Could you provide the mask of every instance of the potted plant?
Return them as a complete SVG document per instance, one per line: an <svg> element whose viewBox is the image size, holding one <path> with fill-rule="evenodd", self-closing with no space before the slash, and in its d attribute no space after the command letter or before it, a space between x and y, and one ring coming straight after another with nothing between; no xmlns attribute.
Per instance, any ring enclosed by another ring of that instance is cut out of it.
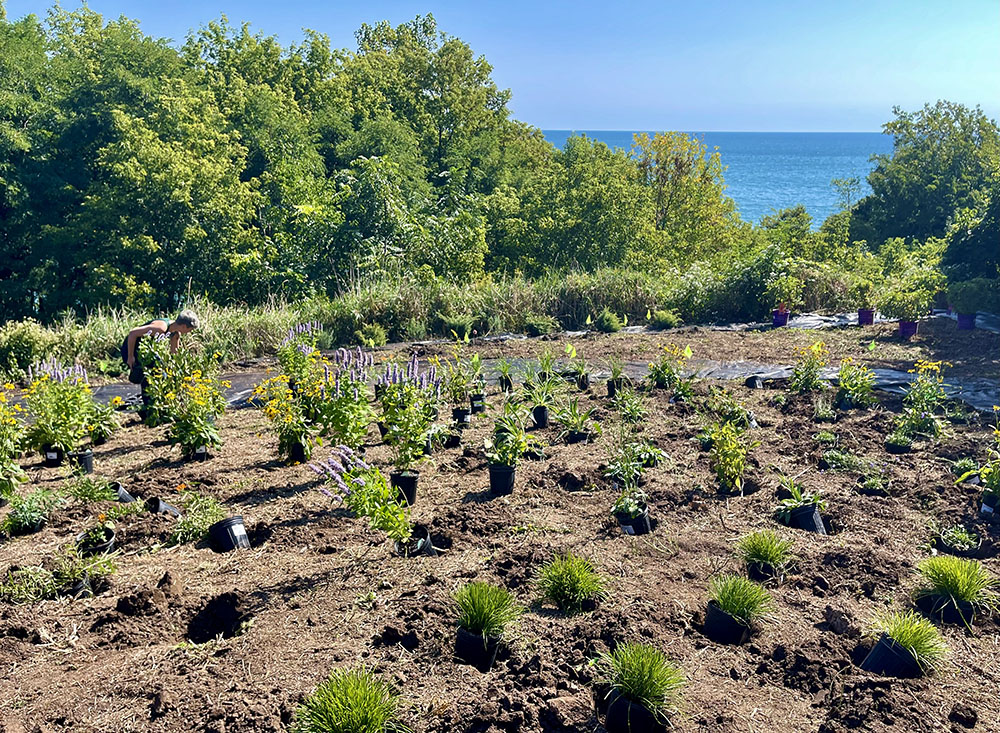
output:
<svg viewBox="0 0 1000 733"><path fill-rule="evenodd" d="M858 326L869 326L874 324L875 306L874 308L875 299L878 289L875 280L866 273L850 276L847 297L857 305Z"/></svg>
<svg viewBox="0 0 1000 733"><path fill-rule="evenodd" d="M414 469L418 462L424 459L429 427L427 416L417 404L397 413L394 422L390 425L386 439L392 453L394 470L390 474L391 485L398 489L401 500L409 506L415 504L420 471Z"/></svg>
<svg viewBox="0 0 1000 733"><path fill-rule="evenodd" d="M78 535L75 540L80 555L85 557L113 552L115 548L116 535L113 522L109 521L105 513L97 516L97 523Z"/></svg>
<svg viewBox="0 0 1000 733"><path fill-rule="evenodd" d="M750 638L756 622L765 619L773 608L773 602L767 590L757 583L736 575L729 574L714 577L710 584L710 590L704 629L707 636L720 643L733 644L743 644Z"/></svg>
<svg viewBox="0 0 1000 733"><path fill-rule="evenodd" d="M792 541L784 540L775 532L771 530L759 530L744 536L737 542L737 549L751 579L760 582L775 578L780 579L793 560L792 549L793 545Z"/></svg>
<svg viewBox="0 0 1000 733"><path fill-rule="evenodd" d="M920 563L917 568L921 583L914 592L914 603L925 615L942 622L970 627L978 614L998 609L998 597L996 593L997 581L978 560L962 558L949 555L940 555L928 558Z"/></svg>
<svg viewBox="0 0 1000 733"><path fill-rule="evenodd" d="M471 423L472 405L466 406L470 398L470 383L468 377L460 363L449 364L449 369L445 383L445 389L453 406L452 413L452 419L459 428L467 428Z"/></svg>
<svg viewBox="0 0 1000 733"><path fill-rule="evenodd" d="M216 418L224 412L226 403L222 390L223 385L213 376L197 370L182 379L176 393L165 396L174 417L168 435L171 442L180 446L187 457L203 461L209 458L210 450L221 446L222 440L216 425Z"/></svg>
<svg viewBox="0 0 1000 733"><path fill-rule="evenodd" d="M534 376L540 382L545 382L551 380L556 376L555 372L556 356L550 348L545 347L539 356L538 361L538 369Z"/></svg>
<svg viewBox="0 0 1000 733"><path fill-rule="evenodd" d="M473 582L459 588L453 596L458 612L458 627L455 645L455 656L464 663L472 665L485 674L491 669L499 646L506 630L521 614L522 610L510 592L505 589L482 582Z"/></svg>
<svg viewBox="0 0 1000 733"><path fill-rule="evenodd" d="M514 384L512 374L512 364L507 358L500 358L496 363L496 367L498 374L498 385L501 392L507 394L513 391Z"/></svg>
<svg viewBox="0 0 1000 733"><path fill-rule="evenodd" d="M67 545L56 558L53 571L53 579L57 595L73 598L89 597L100 591L106 582L106 578L115 572L114 556L106 552L87 557L73 545Z"/></svg>
<svg viewBox="0 0 1000 733"><path fill-rule="evenodd" d="M918 333L918 320L929 311L932 298L930 293L916 281L906 279L895 283L887 287L883 292L878 303L879 311L889 317L899 320L898 333L903 340L908 340Z"/></svg>
<svg viewBox="0 0 1000 733"><path fill-rule="evenodd" d="M10 500L7 514L0 522L0 530L9 536L20 535L36 532L47 522L51 513L55 508L63 503L61 496L53 490L47 489L38 489L25 495L15 495Z"/></svg>
<svg viewBox="0 0 1000 733"><path fill-rule="evenodd" d="M618 496L611 509L612 514L625 534L632 535L648 534L651 530L648 502L648 497L645 492L641 491L634 480L627 480L622 486Z"/></svg>
<svg viewBox="0 0 1000 733"><path fill-rule="evenodd" d="M556 418L563 427L559 437L565 439L567 443L589 442L594 435L600 433L601 425L592 419L594 408L581 411L578 399L574 397L568 401L567 405L557 411Z"/></svg>
<svg viewBox="0 0 1000 733"><path fill-rule="evenodd" d="M606 597L605 581L595 570L590 561L569 552L564 556L556 556L539 570L536 586L543 601L550 602L559 608L563 613L572 614L595 608L598 601Z"/></svg>
<svg viewBox="0 0 1000 733"><path fill-rule="evenodd" d="M982 545L982 537L977 533L961 525L954 525L937 529L933 542L942 552L959 557L975 557L979 552Z"/></svg>
<svg viewBox="0 0 1000 733"><path fill-rule="evenodd" d="M481 414L486 412L485 384L485 380L482 374L482 364L480 354L473 354L469 360L470 407L472 414Z"/></svg>
<svg viewBox="0 0 1000 733"><path fill-rule="evenodd" d="M745 474L750 450L759 445L758 441L751 441L737 425L731 422L725 421L711 426L703 442L709 444L710 455L709 460L723 490L743 494L745 487Z"/></svg>
<svg viewBox="0 0 1000 733"><path fill-rule="evenodd" d="M621 388L631 381L624 375L625 366L624 362L618 357L610 357L608 360L608 365L610 376L607 382L607 393L608 397L613 399Z"/></svg>
<svg viewBox="0 0 1000 733"><path fill-rule="evenodd" d="M801 304L804 290L804 286L801 280L793 275L785 273L770 282L767 287L767 295L771 298L771 302L779 304L772 312L772 327L781 327L787 325L791 309L797 307Z"/></svg>
<svg viewBox="0 0 1000 733"><path fill-rule="evenodd" d="M567 375L575 381L578 390L585 391L589 389L590 383L590 376L587 363L584 357L578 354L576 349L573 345L568 343L566 346L566 353L570 360L570 367Z"/></svg>
<svg viewBox="0 0 1000 733"><path fill-rule="evenodd" d="M297 400L289 386L287 376L281 375L262 382L254 391L254 396L260 398L264 401L263 411L278 436L278 453L291 463L304 463L311 457L313 445L312 439L313 429L312 423L304 414L301 402ZM201 438L197 437L194 442L200 442Z"/></svg>
<svg viewBox="0 0 1000 733"><path fill-rule="evenodd" d="M549 422L549 411L555 400L555 385L552 379L545 379L533 384L529 390L527 397L532 409L532 418L537 428L543 429L547 427Z"/></svg>
<svg viewBox="0 0 1000 733"><path fill-rule="evenodd" d="M775 512L776 519L787 526L793 527L820 534L826 534L826 530L820 513L826 508L826 503L820 496L819 492L807 492L802 485L787 477L780 477L781 485L791 495L787 498L780 500L779 505Z"/></svg>
<svg viewBox="0 0 1000 733"><path fill-rule="evenodd" d="M85 371L74 367L64 368L53 362L38 367L33 380L25 392L25 401L32 421L27 436L28 443L42 451L47 467L56 467L61 465L66 456L75 452L87 434L87 421L93 410L93 399L87 380ZM86 471L86 456L82 468ZM89 464L92 470L92 457Z"/></svg>
<svg viewBox="0 0 1000 733"><path fill-rule="evenodd" d="M117 410L123 403L122 399L116 396L104 405L93 400L92 413L88 426L90 439L94 446L103 445L115 432L122 427L117 415Z"/></svg>
<svg viewBox="0 0 1000 733"><path fill-rule="evenodd" d="M877 615L870 624L867 635L877 640L872 649L860 665L863 670L881 675L906 678L918 677L933 672L942 666L948 651L945 642L933 624L912 611L899 613L886 613Z"/></svg>
<svg viewBox="0 0 1000 733"><path fill-rule="evenodd" d="M508 415L498 419L491 438L485 441L484 449L489 468L490 489L492 493L504 495L512 493L514 485L517 465L529 447L527 436L524 430L522 421L515 415Z"/></svg>
<svg viewBox="0 0 1000 733"><path fill-rule="evenodd" d="M662 733L668 729L670 716L677 712L676 702L685 680L681 670L670 662L661 651L651 646L634 643L625 643L617 646L612 652L601 657L599 664L602 682L609 688L605 718L605 727L609 733L633 733L640 731L651 733Z"/></svg>
<svg viewBox="0 0 1000 733"><path fill-rule="evenodd" d="M958 330L974 330L977 312L988 297L987 281L981 277L967 281L953 283L948 286L948 302L957 313Z"/></svg>

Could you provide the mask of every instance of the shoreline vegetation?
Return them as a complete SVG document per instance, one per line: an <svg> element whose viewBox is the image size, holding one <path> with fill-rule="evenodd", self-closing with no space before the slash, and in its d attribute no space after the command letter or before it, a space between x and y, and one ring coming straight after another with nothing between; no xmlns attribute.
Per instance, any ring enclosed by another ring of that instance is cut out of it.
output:
<svg viewBox="0 0 1000 733"><path fill-rule="evenodd" d="M0 375L19 379L29 365L53 356L113 375L118 368L115 352L129 326L191 306L202 312L205 329L195 340L233 361L270 352L295 322L319 320L332 345L422 339L431 334L525 332L584 327L588 320L673 323L766 320L772 309L833 311L877 308L889 317L912 322L934 305L1000 311L1000 130L980 109L941 101L911 113L897 108L882 130L893 138L893 154L875 156L868 195L859 199L859 179L833 180L842 208L816 228L803 206L782 209L754 224L741 220L726 190L723 158L683 132L638 133L630 152L578 135L557 150L537 129L513 119L507 106L512 93L494 85L490 64L459 39L442 32L429 14L394 27L384 22L360 27L355 51L331 48L328 37L308 30L302 43L284 47L274 38L221 19L196 30L179 46L147 36L127 17L109 21L91 10L53 7L45 18L8 19L0 1L0 340Z"/></svg>

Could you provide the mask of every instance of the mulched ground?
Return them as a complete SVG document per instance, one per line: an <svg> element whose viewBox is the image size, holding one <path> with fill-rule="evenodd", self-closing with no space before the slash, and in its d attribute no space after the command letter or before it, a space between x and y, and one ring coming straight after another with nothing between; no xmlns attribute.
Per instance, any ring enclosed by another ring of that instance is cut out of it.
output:
<svg viewBox="0 0 1000 733"><path fill-rule="evenodd" d="M656 529L646 537L625 537L607 514L615 492L599 477L609 437L590 445L561 445L556 428L537 433L551 445L548 460L521 464L512 496L492 497L479 447L493 421L478 417L462 448L439 452L422 468L415 520L430 526L439 557L397 558L386 541L329 503L308 467L281 465L263 417L251 408L229 412L219 421L226 446L208 463L186 463L170 450L162 430L132 424L95 453L99 473L122 480L135 495L173 500L180 484L214 495L246 520L254 550L220 555L202 544L160 549L172 526L169 518L141 513L119 524L123 554L110 586L93 599L0 607L0 732L66 731L284 731L299 701L334 667L365 664L397 685L405 701L404 720L418 733L526 731L600 731L592 659L624 639L657 644L680 664L688 678L682 712L673 722L680 731L988 731L1000 729L1000 627L988 619L972 629L942 628L953 654L947 670L932 679L896 680L869 675L857 667L870 645L859 633L877 609L906 607L916 564L928 554L929 521L967 522L985 536L982 559L996 574L999 527L976 516L977 489L954 483L948 462L965 455L983 458L990 443L988 426L955 425L941 442L898 457L885 452L881 440L900 400L885 396L883 410L843 413L833 426L814 423L811 397L793 398L787 410L772 405L777 389L757 390L725 384L757 417L751 477L761 489L745 497L722 495L695 438L704 421L692 404L671 404L666 393L651 394L645 431L671 458L647 475ZM732 550L736 537L760 527L774 527L796 542L797 569L772 590L779 610L745 647L720 646L701 632L709 577L739 569ZM892 341L889 327L822 331L835 357L850 355L875 365L907 369L917 357L947 358L962 375L997 377L1000 342L994 334L956 332L952 323L933 322L913 345ZM485 675L453 661L454 615L449 595L472 578L504 584L529 608L493 671ZM627 360L650 359L664 341L688 344L701 357L792 364L796 348L813 342L816 332L725 333L693 329L664 335L594 336L572 341L594 363L613 353ZM566 549L589 557L609 580L611 596L593 612L567 617L537 603L532 580L539 565ZM781 471L826 495L830 537L777 527L771 516ZM75 535L101 507L68 505L41 532L1 544L3 566L39 563ZM815 432L836 431L843 448L884 465L893 480L889 498L860 495L854 475L820 470ZM485 356L529 357L546 345L561 353L563 343L533 340L478 347ZM27 467L35 484L57 484L65 477L29 458ZM600 383L582 399L605 419L610 413ZM379 464L388 457L373 428L369 455Z"/></svg>

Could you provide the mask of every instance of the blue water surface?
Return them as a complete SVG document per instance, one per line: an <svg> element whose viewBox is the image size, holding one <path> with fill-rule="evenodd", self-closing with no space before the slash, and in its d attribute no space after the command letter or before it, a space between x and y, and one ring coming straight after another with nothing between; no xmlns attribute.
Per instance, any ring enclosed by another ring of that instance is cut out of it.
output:
<svg viewBox="0 0 1000 733"><path fill-rule="evenodd" d="M838 210L838 194L830 183L832 179L856 175L862 179L861 196L871 192L864 179L873 166L870 157L874 154L887 154L892 152L892 138L881 133L712 132L688 132L700 139L711 151L717 147L725 170L724 176L728 194L734 199L743 220L758 222L761 217L780 209L803 204L813 218L814 227L818 227L828 216ZM584 134L614 147L631 149L633 131L596 131L542 130L545 137L560 149L571 134Z"/></svg>

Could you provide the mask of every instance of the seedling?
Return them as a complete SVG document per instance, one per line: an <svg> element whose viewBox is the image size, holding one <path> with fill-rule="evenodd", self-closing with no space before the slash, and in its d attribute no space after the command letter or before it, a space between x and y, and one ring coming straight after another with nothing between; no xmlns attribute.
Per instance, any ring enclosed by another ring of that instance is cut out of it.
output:
<svg viewBox="0 0 1000 733"><path fill-rule="evenodd" d="M780 481L783 487L789 492L791 496L780 501L775 513L776 519L783 524L790 524L793 512L798 509L815 505L819 511L825 510L826 504L818 491L812 492L805 490L802 485L787 477L781 477Z"/></svg>
<svg viewBox="0 0 1000 733"><path fill-rule="evenodd" d="M78 501L85 503L93 503L103 501L117 501L117 492L111 489L111 483L106 479L89 475L82 475L76 477L66 485L66 493Z"/></svg>
<svg viewBox="0 0 1000 733"><path fill-rule="evenodd" d="M409 729L398 720L399 708L399 696L389 684L379 679L369 670L363 668L354 670L336 670L296 709L293 733L409 733Z"/></svg>
<svg viewBox="0 0 1000 733"><path fill-rule="evenodd" d="M590 561L574 555L570 552L561 557L557 556L540 569L537 585L542 598L553 603L564 613L579 613L585 602L592 602L605 598L605 580L596 573Z"/></svg>

